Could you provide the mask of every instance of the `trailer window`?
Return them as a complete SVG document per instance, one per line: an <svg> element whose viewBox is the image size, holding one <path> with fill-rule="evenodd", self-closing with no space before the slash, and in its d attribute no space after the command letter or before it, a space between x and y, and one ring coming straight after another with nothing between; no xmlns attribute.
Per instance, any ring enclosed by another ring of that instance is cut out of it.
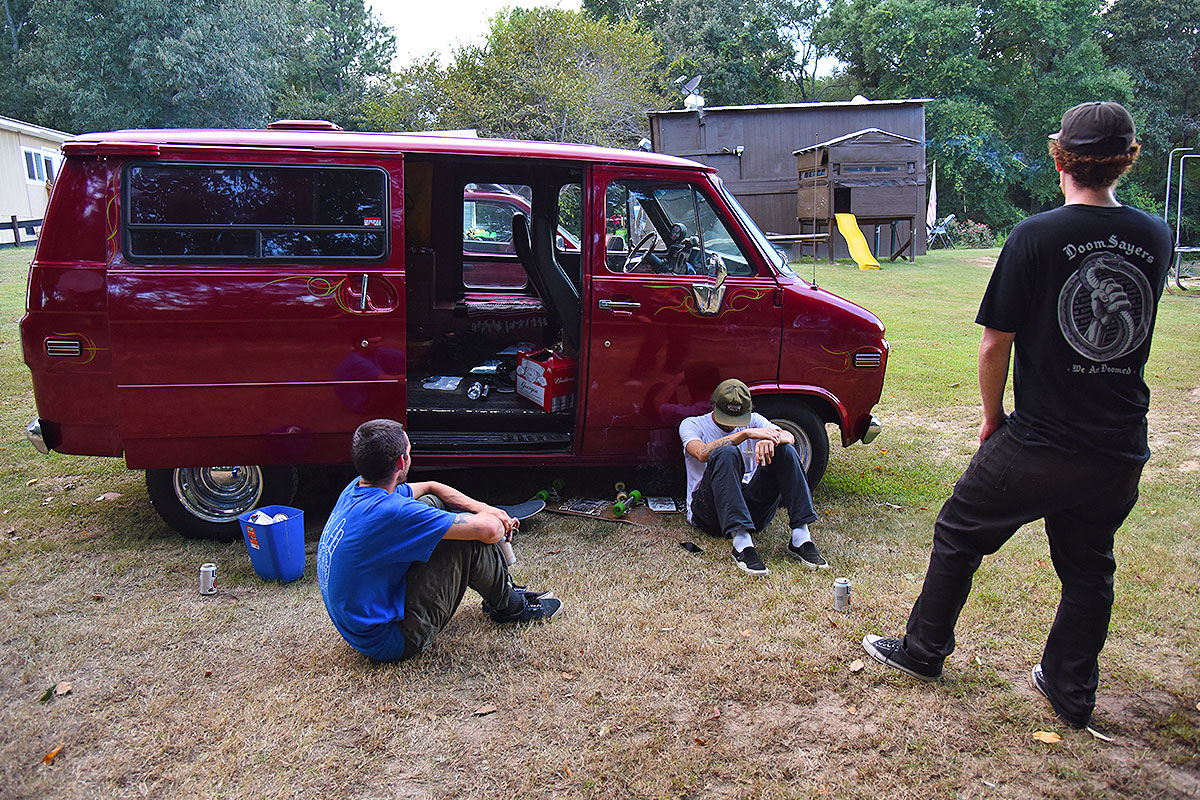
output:
<svg viewBox="0 0 1200 800"><path fill-rule="evenodd" d="M125 255L135 259L170 258L174 260L287 260L291 261L376 260L388 255L387 173L379 168L163 164L133 164L125 172Z"/></svg>

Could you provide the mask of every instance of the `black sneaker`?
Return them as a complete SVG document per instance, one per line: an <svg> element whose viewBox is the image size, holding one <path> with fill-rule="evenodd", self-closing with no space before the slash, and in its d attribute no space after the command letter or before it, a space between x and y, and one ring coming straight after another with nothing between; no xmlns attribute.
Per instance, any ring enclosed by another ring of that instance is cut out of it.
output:
<svg viewBox="0 0 1200 800"><path fill-rule="evenodd" d="M550 590L541 592L537 592L528 590L526 585L513 584L512 590L521 594L530 600L539 600L544 597L552 597L554 592ZM481 604L483 613L490 615L493 610L489 603L484 599Z"/></svg>
<svg viewBox="0 0 1200 800"><path fill-rule="evenodd" d="M872 658L881 663L899 670L922 681L930 682L938 680L942 674L940 668L935 672L931 672L929 667L920 664L905 654L900 639L880 637L869 633L864 637L862 644L863 648Z"/></svg>
<svg viewBox="0 0 1200 800"><path fill-rule="evenodd" d="M1039 663L1033 666L1030 674L1031 684L1035 690L1047 700L1057 717L1066 724L1074 728L1082 730L1087 727L1087 722L1079 723L1071 720L1060 714L1054 706L1053 701L1050 697L1046 683L1042 665Z"/></svg>
<svg viewBox="0 0 1200 800"><path fill-rule="evenodd" d="M732 551L732 557L734 561L741 570L749 574L756 575L765 575L770 574L768 570L754 546L748 546L740 552L736 550Z"/></svg>
<svg viewBox="0 0 1200 800"><path fill-rule="evenodd" d="M828 569L829 565L826 559L820 554L812 541L808 541L797 547L788 542L787 552L802 563L808 570L821 570Z"/></svg>
<svg viewBox="0 0 1200 800"><path fill-rule="evenodd" d="M542 621L548 621L562 609L563 605L562 601L556 598L543 596L536 599L531 598L529 593L524 593L524 607L511 614L504 615L493 612L489 615L493 622L503 624Z"/></svg>

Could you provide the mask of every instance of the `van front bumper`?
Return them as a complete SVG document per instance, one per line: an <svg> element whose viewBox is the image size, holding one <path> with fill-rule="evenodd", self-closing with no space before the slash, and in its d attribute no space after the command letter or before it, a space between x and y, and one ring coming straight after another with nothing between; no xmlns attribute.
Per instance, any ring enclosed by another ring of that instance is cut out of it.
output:
<svg viewBox="0 0 1200 800"><path fill-rule="evenodd" d="M39 418L30 423L26 429L26 438L39 453L46 454L50 453L50 449L44 438L42 427L42 422Z"/></svg>
<svg viewBox="0 0 1200 800"><path fill-rule="evenodd" d="M882 429L882 423L877 417L871 415L865 431L861 438L861 443L868 444L878 436Z"/></svg>

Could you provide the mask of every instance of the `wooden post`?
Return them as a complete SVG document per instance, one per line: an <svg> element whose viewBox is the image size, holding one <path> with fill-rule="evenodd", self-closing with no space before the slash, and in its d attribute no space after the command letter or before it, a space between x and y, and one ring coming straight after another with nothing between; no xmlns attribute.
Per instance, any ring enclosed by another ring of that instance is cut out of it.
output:
<svg viewBox="0 0 1200 800"><path fill-rule="evenodd" d="M14 247L19 247L21 244L18 221L17 216L13 215L11 217L11 226L14 236Z"/></svg>

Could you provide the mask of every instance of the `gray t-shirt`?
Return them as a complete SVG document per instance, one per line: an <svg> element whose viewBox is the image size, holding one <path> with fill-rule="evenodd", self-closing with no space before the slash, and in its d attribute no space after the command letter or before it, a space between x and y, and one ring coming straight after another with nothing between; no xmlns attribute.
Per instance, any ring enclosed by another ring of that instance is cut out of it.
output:
<svg viewBox="0 0 1200 800"><path fill-rule="evenodd" d="M695 458L686 450L689 442L698 440L705 444L748 428L769 428L776 427L760 414L753 412L749 425L736 428L732 431L727 431L718 426L710 413L686 418L679 424L679 433L683 445L687 477L687 484L685 498L687 506L687 520L692 523L691 501L693 492L703 476L707 464ZM743 459L744 467L743 482L749 482L758 466L754 456L755 440L748 439L739 446Z"/></svg>

